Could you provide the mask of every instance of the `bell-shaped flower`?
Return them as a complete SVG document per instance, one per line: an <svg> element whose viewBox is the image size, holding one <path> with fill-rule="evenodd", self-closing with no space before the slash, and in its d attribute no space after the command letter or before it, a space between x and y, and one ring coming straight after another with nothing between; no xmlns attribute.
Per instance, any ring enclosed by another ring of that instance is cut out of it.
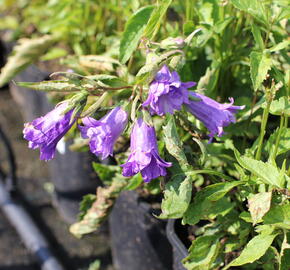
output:
<svg viewBox="0 0 290 270"><path fill-rule="evenodd" d="M128 117L127 113L120 107L116 107L99 120L94 120L96 119L90 117L86 117L82 119L84 126L79 126L80 131L83 138L90 138L89 145L91 152L103 159L107 158L109 155L113 156L113 148L115 143L117 139L121 134L124 130L126 126Z"/></svg>
<svg viewBox="0 0 290 270"><path fill-rule="evenodd" d="M160 176L166 176L166 168L171 166L171 163L166 162L159 156L156 137L155 128L145 123L142 118L139 118L134 125L131 135L131 142L130 147L131 153L126 163L122 165L123 169L123 176L129 177L141 172L144 182L150 182L151 180Z"/></svg>
<svg viewBox="0 0 290 270"><path fill-rule="evenodd" d="M183 103L188 104L189 100L189 95L188 88L192 87L197 84L194 82L188 82L184 83L180 81L180 77L176 71L170 72L169 68L165 64L161 69L156 75L149 88L149 92L147 100L141 105L145 107L149 106L149 110L151 114L156 114L161 116L167 113L173 114L175 110L180 110Z"/></svg>
<svg viewBox="0 0 290 270"><path fill-rule="evenodd" d="M68 112L64 113L68 107L68 102L63 102L58 105L51 111L44 116L36 119L29 123L25 123L23 133L25 139L29 141L29 148L35 149L38 148L40 149L40 159L46 161L50 160L54 157L56 146L59 141L68 131L72 126L76 120L71 121L73 109L69 110Z"/></svg>
<svg viewBox="0 0 290 270"><path fill-rule="evenodd" d="M231 123L235 123L235 114L238 110L242 110L246 106L233 106L234 99L229 97L230 103L226 104L222 104L208 97L201 94L190 92L190 96L198 100L190 100L188 105L186 107L195 117L201 121L210 132L209 136L210 138L209 142L211 142L214 136L216 135L219 137L223 135L223 127L227 126Z"/></svg>

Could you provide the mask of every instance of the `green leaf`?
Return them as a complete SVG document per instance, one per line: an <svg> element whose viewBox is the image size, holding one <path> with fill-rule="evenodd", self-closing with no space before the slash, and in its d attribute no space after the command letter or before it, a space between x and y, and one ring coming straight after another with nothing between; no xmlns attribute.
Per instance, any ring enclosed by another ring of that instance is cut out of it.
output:
<svg viewBox="0 0 290 270"><path fill-rule="evenodd" d="M143 32L147 24L151 14L154 8L154 6L147 6L140 9L135 13L131 16L127 23L126 23L124 32L121 39L120 48L119 59L122 64L126 63L133 53L136 48L137 48L139 41L143 34Z"/></svg>
<svg viewBox="0 0 290 270"><path fill-rule="evenodd" d="M63 57L67 55L69 53L66 50L61 48L55 47L48 51L45 55L41 56L40 60L42 61L46 61L55 59Z"/></svg>
<svg viewBox="0 0 290 270"><path fill-rule="evenodd" d="M0 87L7 83L16 75L21 71L27 67L27 66L35 61L42 55L56 42L56 37L47 35L42 37L33 39L21 39L18 45L14 46L13 53L8 59L8 61L1 71L0 78Z"/></svg>
<svg viewBox="0 0 290 270"><path fill-rule="evenodd" d="M194 240L192 243L191 247L189 249L189 256L183 259L183 263L186 269L191 270L195 269L196 270L212 269L212 264L215 260L218 254L221 244L220 246L219 240L219 236L215 235L204 235L206 236L201 236Z"/></svg>
<svg viewBox="0 0 290 270"><path fill-rule="evenodd" d="M270 52L274 52L285 49L286 48L290 45L290 41L288 40L284 40L284 41L279 43L275 45L271 48L270 49L269 48Z"/></svg>
<svg viewBox="0 0 290 270"><path fill-rule="evenodd" d="M83 219L83 218L87 212L90 207L91 209L91 207L93 203L96 199L96 195L94 194L88 194L84 196L83 196L82 200L80 204L78 219L79 221Z"/></svg>
<svg viewBox="0 0 290 270"><path fill-rule="evenodd" d="M253 51L250 55L250 65L251 77L255 92L260 86L266 77L268 71L271 67L271 59L269 54L265 52L260 52Z"/></svg>
<svg viewBox="0 0 290 270"><path fill-rule="evenodd" d="M268 249L271 245L274 239L277 235L278 234L270 234L268 235L265 233L256 236L250 240L238 258L234 259L231 263L226 266L223 270L229 269L229 267L243 265L248 263L252 263L257 260L265 254Z"/></svg>
<svg viewBox="0 0 290 270"><path fill-rule="evenodd" d="M143 181L142 177L140 173L139 173L128 179L129 183L128 184L125 188L125 190L133 190L135 189L143 183Z"/></svg>
<svg viewBox="0 0 290 270"><path fill-rule="evenodd" d="M235 150L235 154L238 161L241 166L246 169L253 173L254 175L258 176L263 183L281 188L283 188L284 183L287 178L287 177L286 173L281 179L280 174L278 168L269 163L265 163L245 156L240 156L238 152L236 151Z"/></svg>
<svg viewBox="0 0 290 270"><path fill-rule="evenodd" d="M248 200L249 209L253 222L254 225L259 222L260 222L263 216L269 211L271 204L272 192L262 192L254 195L250 198Z"/></svg>
<svg viewBox="0 0 290 270"><path fill-rule="evenodd" d="M103 87L121 88L122 87L128 86L128 85L125 81L120 78L116 76L105 74L99 74L97 75L85 76L85 78L93 80L97 82L97 84Z"/></svg>
<svg viewBox="0 0 290 270"><path fill-rule="evenodd" d="M159 29L162 22L164 15L165 17L166 12L170 5L172 1L173 0L160 0L155 8L152 13L149 20L147 25L144 31L144 36L146 37L150 40L154 39L154 37L157 33Z"/></svg>
<svg viewBox="0 0 290 270"><path fill-rule="evenodd" d="M254 23L252 23L252 33L254 37L256 43L261 51L265 50L264 49L264 44L261 33L260 28Z"/></svg>
<svg viewBox="0 0 290 270"><path fill-rule="evenodd" d="M182 145L181 141L177 132L175 121L173 116L169 115L171 116L167 116L168 121L166 125L163 127L163 131L165 143L166 148L171 155L175 158L176 158L180 165L183 170L184 171L188 170L189 166L187 159L183 151Z"/></svg>
<svg viewBox="0 0 290 270"><path fill-rule="evenodd" d="M227 183L219 183L211 185L206 187L200 191L195 195L193 203L191 203L188 209L185 213L182 222L185 224L189 224L193 225L197 223L201 219L214 218L218 215L223 215L227 213L232 208L232 204L225 198L222 197L234 187L242 183L237 181L235 182Z"/></svg>
<svg viewBox="0 0 290 270"><path fill-rule="evenodd" d="M258 0L231 0L232 4L237 8L250 14L256 19L265 24L268 25L269 23L267 19L266 11L264 6L263 5L262 1Z"/></svg>
<svg viewBox="0 0 290 270"><path fill-rule="evenodd" d="M290 204L285 204L283 205L278 205L274 207L265 215L263 219L265 225L266 224L273 225L279 228L290 229Z"/></svg>
<svg viewBox="0 0 290 270"><path fill-rule="evenodd" d="M279 155L288 151L289 151L290 147L290 129L288 128L283 127L282 129L278 147L277 154L278 155ZM275 145L276 140L279 130L278 128L274 133L272 133L266 144L265 148L270 154L271 155L275 148L272 146Z"/></svg>
<svg viewBox="0 0 290 270"><path fill-rule="evenodd" d="M221 34L228 25L233 21L234 17L228 17L223 20L221 20L216 23L213 28L216 33Z"/></svg>
<svg viewBox="0 0 290 270"><path fill-rule="evenodd" d="M100 163L94 162L92 164L94 170L100 179L104 184L109 185L112 181L116 174L116 173L120 172L120 168L119 166L109 165L105 165Z"/></svg>
<svg viewBox="0 0 290 270"><path fill-rule="evenodd" d="M188 176L184 179L183 175L173 177L165 186L164 195L161 206L162 212L159 218L181 218L186 211L188 207L191 200L192 186L192 177Z"/></svg>
<svg viewBox="0 0 290 270"><path fill-rule="evenodd" d="M270 113L274 115L281 115L290 116L290 104L286 96L282 96L284 97L280 97L279 100L273 100L270 106Z"/></svg>

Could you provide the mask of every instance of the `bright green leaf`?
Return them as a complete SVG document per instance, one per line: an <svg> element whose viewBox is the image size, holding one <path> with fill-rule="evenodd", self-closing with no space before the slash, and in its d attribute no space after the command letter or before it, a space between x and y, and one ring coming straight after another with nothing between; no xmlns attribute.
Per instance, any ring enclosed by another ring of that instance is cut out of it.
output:
<svg viewBox="0 0 290 270"><path fill-rule="evenodd" d="M164 195L161 206L162 214L158 218L181 218L186 211L188 207L191 200L192 186L192 177L188 176L184 179L183 175L173 177L165 186Z"/></svg>
<svg viewBox="0 0 290 270"><path fill-rule="evenodd" d="M274 225L280 228L290 229L290 204L285 204L287 205L278 205L272 208L263 218L264 224Z"/></svg>
<svg viewBox="0 0 290 270"><path fill-rule="evenodd" d="M137 48L139 41L143 34L143 32L147 24L151 14L154 8L154 6L147 6L140 9L130 17L130 18L126 24L124 32L121 39L120 48L119 58L121 63L126 63L133 53L136 48Z"/></svg>
<svg viewBox="0 0 290 270"><path fill-rule="evenodd" d="M184 259L182 261L186 269L191 270L198 270L211 269L212 265L216 258L220 249L219 236L215 235L204 235L206 236L201 236L194 240L192 243L191 247L189 249L189 256Z"/></svg>
<svg viewBox="0 0 290 270"><path fill-rule="evenodd" d="M260 28L254 23L252 23L252 33L254 37L256 43L261 51L265 50L264 49L264 44L261 33Z"/></svg>
<svg viewBox="0 0 290 270"><path fill-rule="evenodd" d="M152 40L157 33L162 22L164 15L165 17L166 12L170 5L172 1L173 0L160 0L155 8L152 13L149 20L147 25L144 31L144 36L151 40Z"/></svg>
<svg viewBox="0 0 290 270"><path fill-rule="evenodd" d="M222 270L225 270L230 268L228 267L244 265L248 263L252 263L257 260L265 254L268 249L271 245L274 239L277 235L278 234L269 234L271 235L264 234L260 234L251 239L246 246L238 258L235 259Z"/></svg>
<svg viewBox="0 0 290 270"><path fill-rule="evenodd" d="M271 59L269 54L260 52L253 51L250 55L250 65L251 77L255 91L260 87L261 83L265 80L267 73L271 66Z"/></svg>
<svg viewBox="0 0 290 270"><path fill-rule="evenodd" d="M260 180L266 184L274 186L281 188L283 188L283 185L287 177L288 176L284 175L281 180L280 175L280 173L277 167L269 163L267 163L260 161L244 156L239 156L239 152L235 151L235 154L238 161L240 165L254 174L260 178Z"/></svg>

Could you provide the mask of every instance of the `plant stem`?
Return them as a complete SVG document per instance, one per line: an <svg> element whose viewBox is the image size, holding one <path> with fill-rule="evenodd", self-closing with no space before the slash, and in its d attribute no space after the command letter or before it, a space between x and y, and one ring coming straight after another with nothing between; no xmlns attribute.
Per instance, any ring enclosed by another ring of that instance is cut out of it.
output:
<svg viewBox="0 0 290 270"><path fill-rule="evenodd" d="M269 112L270 107L272 99L267 102L267 107L264 109L262 119L260 135L260 141L259 139L258 149L255 157L257 161L261 159L261 154L263 142L264 137L265 133L265 129L267 124Z"/></svg>
<svg viewBox="0 0 290 270"><path fill-rule="evenodd" d="M284 123L284 119L285 119L283 115L281 115L280 122L280 124L278 133L275 144L275 148L273 154L273 159L275 159L277 154L279 144L281 136Z"/></svg>

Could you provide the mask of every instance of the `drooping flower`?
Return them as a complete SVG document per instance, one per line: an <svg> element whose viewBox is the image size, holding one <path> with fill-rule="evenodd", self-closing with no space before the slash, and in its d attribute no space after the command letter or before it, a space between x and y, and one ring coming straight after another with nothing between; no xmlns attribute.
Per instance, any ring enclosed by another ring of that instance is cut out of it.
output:
<svg viewBox="0 0 290 270"><path fill-rule="evenodd" d="M139 118L134 125L131 135L131 143L130 147L131 153L126 163L122 165L123 169L123 176L129 177L141 172L144 182L150 182L151 180L160 176L166 176L166 168L171 166L171 163L165 161L159 156L156 137L155 131L154 127L148 125L144 122L142 118Z"/></svg>
<svg viewBox="0 0 290 270"><path fill-rule="evenodd" d="M58 105L51 111L44 116L36 119L29 123L25 123L23 133L25 139L29 141L29 148L35 149L38 148L40 149L40 159L46 161L50 160L54 157L56 146L59 141L67 132L71 128L75 121L70 122L73 111L73 109L69 110L68 112L64 113L68 106L68 102L63 102Z"/></svg>
<svg viewBox="0 0 290 270"><path fill-rule="evenodd" d="M156 75L149 88L149 94L147 100L142 104L144 107L149 106L150 114L157 114L161 116L167 113L173 114L175 110L180 110L183 103L188 104L189 100L189 94L187 89L194 86L197 83L193 82L188 82L184 83L180 81L180 77L176 71L170 72L169 68L165 64L161 69Z"/></svg>
<svg viewBox="0 0 290 270"><path fill-rule="evenodd" d="M201 121L210 132L209 136L210 138L209 142L211 142L214 136L216 135L219 137L223 135L223 127L227 126L231 123L235 123L235 114L238 110L242 110L246 106L233 106L234 100L233 98L229 98L230 103L226 104L222 104L208 97L201 94L190 92L190 96L199 100L190 100L189 104L186 106L189 112L191 112L195 117Z"/></svg>
<svg viewBox="0 0 290 270"><path fill-rule="evenodd" d="M116 107L107 114L102 118L100 120L96 120L90 117L85 117L82 121L85 126L79 126L81 133L83 138L89 138L90 140L89 145L91 152L103 159L107 158L109 155L113 156L113 148L115 143L117 139L121 134L124 130L126 126L128 117L127 113L120 107Z"/></svg>

